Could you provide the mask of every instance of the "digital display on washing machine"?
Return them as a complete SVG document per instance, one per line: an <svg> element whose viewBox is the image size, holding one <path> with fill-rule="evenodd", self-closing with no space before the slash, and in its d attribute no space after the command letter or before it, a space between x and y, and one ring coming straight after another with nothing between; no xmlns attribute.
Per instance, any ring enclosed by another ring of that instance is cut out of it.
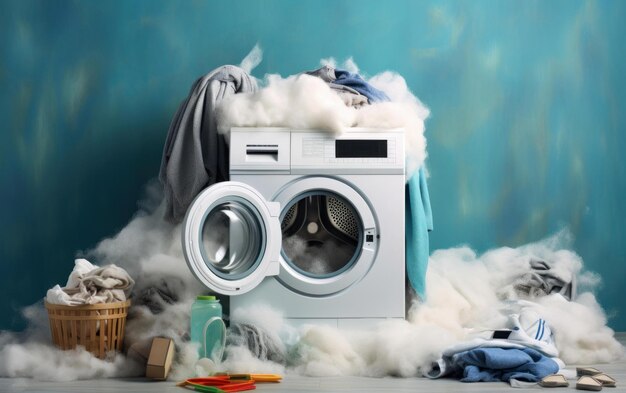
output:
<svg viewBox="0 0 626 393"><path fill-rule="evenodd" d="M335 158L387 158L387 140L376 140L344 139L335 141Z"/></svg>

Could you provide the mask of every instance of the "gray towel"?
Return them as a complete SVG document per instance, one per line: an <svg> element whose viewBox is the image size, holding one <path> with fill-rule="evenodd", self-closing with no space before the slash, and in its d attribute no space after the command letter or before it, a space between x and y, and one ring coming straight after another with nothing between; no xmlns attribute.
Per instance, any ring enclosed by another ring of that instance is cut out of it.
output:
<svg viewBox="0 0 626 393"><path fill-rule="evenodd" d="M228 150L224 136L218 134L215 113L215 106L227 96L238 93L257 91L257 82L242 69L236 66L226 65L212 71L195 82L187 99L181 104L170 125L163 153L159 177L164 189L166 206L165 218L172 222L182 221L188 207L198 193L208 186L221 181L228 180Z"/></svg>

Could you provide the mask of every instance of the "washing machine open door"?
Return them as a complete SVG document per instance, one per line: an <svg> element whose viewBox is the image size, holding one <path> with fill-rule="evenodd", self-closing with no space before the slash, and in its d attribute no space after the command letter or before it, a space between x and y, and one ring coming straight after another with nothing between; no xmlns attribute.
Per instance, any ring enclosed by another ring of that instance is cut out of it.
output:
<svg viewBox="0 0 626 393"><path fill-rule="evenodd" d="M276 202L269 202L254 188L244 183L228 181L210 186L198 195L188 210L183 224L182 242L185 258L192 273L207 287L218 293L226 295L236 295L245 293L256 287L266 276L276 276L279 272L279 258L281 245L280 204Z"/></svg>

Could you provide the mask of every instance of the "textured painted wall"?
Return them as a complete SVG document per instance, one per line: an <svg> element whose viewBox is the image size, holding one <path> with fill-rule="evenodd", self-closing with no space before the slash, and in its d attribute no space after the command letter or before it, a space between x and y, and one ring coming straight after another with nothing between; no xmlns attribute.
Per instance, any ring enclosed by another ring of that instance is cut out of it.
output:
<svg viewBox="0 0 626 393"><path fill-rule="evenodd" d="M617 1L458 1L428 2L402 1L131 1L47 1L0 2L0 187L0 329L23 328L18 309L41 299L47 288L66 279L76 253L93 247L99 240L120 230L135 212L145 184L156 176L168 123L195 78L219 65L238 62L258 41L265 50L263 63L254 71L257 77L269 72L287 75L317 67L320 58L353 56L364 72L371 75L390 68L403 74L412 90L433 110L428 124L430 185L436 227L431 244L436 249L466 243L482 251L495 246L515 246L540 239L568 226L575 237L574 249L582 255L588 269L599 272L604 282L597 296L612 316L610 326L626 331L626 232L623 224L626 214L622 196L626 190L625 161L621 150L626 146L626 88L624 47L626 3Z"/></svg>

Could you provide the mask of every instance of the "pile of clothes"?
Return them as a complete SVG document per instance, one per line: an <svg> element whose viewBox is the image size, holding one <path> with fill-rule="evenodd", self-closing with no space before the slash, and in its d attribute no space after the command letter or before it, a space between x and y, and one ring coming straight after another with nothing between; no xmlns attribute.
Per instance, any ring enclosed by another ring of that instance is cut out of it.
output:
<svg viewBox="0 0 626 393"><path fill-rule="evenodd" d="M424 376L434 379L444 377L458 378L463 382L485 382L502 381L510 383L514 387L526 387L540 382L544 378L559 373L572 377L571 371L565 369L565 364L559 357L552 330L547 322L536 311L535 304L531 299L552 294L563 297L565 301L571 301L576 295L576 284L575 275L565 270L553 269L550 263L542 260L530 259L530 271L517 278L510 284L510 288L503 288L503 293L509 290L513 290L515 299L508 302L508 323L500 329L475 332L471 339L453 346L445 350L440 359L432 364L430 369L424 370Z"/></svg>
<svg viewBox="0 0 626 393"><path fill-rule="evenodd" d="M113 264L101 267L92 264L85 259L76 259L74 268L68 278L67 284L63 287L57 284L52 288L47 291L46 303L73 306L88 305L102 303L109 303L126 301L131 292L135 282L128 273L124 269Z"/></svg>
<svg viewBox="0 0 626 393"><path fill-rule="evenodd" d="M431 378L438 378L446 376L457 378L464 382L478 382L505 381L513 385L519 382L536 382L548 375L556 373L560 370L565 368L565 364L558 358L558 353L550 327L544 319L540 318L529 308L523 308L521 314L510 314L508 324L505 328L497 330L477 333L473 339L456 345L444 351L441 359L434 363L431 368L425 372L425 376Z"/></svg>

